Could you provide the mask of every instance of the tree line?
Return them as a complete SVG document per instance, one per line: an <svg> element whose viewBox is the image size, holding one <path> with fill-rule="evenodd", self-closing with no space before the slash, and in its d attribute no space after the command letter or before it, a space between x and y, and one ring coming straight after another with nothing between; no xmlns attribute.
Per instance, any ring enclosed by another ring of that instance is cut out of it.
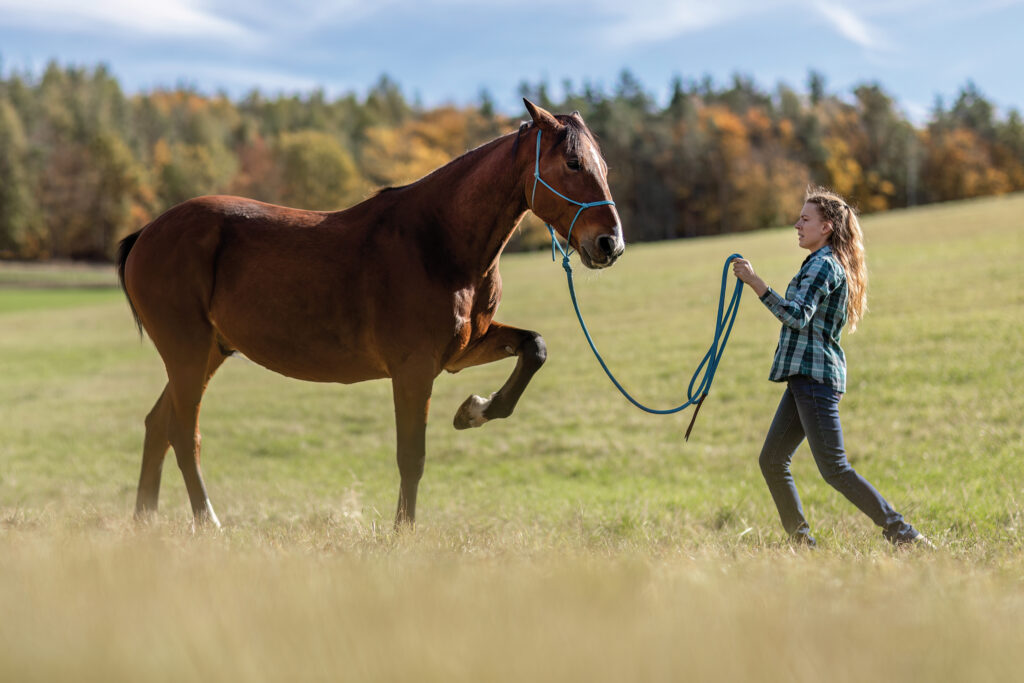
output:
<svg viewBox="0 0 1024 683"><path fill-rule="evenodd" d="M326 96L323 91L269 97L255 90L241 99L205 94L186 86L127 95L105 65L89 68L51 63L42 74L12 73L0 77L0 258L109 260L119 240L180 201L203 194L229 193L302 208L329 210L350 206L382 187L410 182L475 146L515 128L520 119L500 114L486 90L475 105L424 107L406 98L398 84L384 75L365 95ZM556 112L580 111L600 141L610 169L610 183L630 242L744 231L787 223L809 182L834 188L864 212L1024 190L1024 124L1017 109L1003 114L969 81L948 104L938 98L926 124L914 125L878 83L865 83L844 94L828 92L823 76L810 72L804 93L783 84L768 92L740 74L726 84L676 78L668 102L661 106L627 70L610 89L565 82L556 101L547 83L521 84L521 94ZM543 244L547 233L536 219L528 217L511 248L531 248Z"/></svg>

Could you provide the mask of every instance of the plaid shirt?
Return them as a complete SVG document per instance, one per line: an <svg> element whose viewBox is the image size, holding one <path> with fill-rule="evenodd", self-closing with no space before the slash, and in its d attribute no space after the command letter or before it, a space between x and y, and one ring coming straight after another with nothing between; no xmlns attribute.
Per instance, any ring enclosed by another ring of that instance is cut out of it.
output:
<svg viewBox="0 0 1024 683"><path fill-rule="evenodd" d="M829 386L839 393L845 393L846 375L845 355L840 345L841 331L847 320L846 308L848 292L845 272L828 245L810 254L804 261L798 273L790 283L783 299L770 287L760 299L783 324L769 379L780 382L794 375L804 375Z"/></svg>

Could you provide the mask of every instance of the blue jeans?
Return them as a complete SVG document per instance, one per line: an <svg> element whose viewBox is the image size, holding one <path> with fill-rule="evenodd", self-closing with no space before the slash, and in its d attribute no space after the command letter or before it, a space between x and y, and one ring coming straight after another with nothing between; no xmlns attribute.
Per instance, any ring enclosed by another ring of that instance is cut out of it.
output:
<svg viewBox="0 0 1024 683"><path fill-rule="evenodd" d="M790 464L795 451L806 437L817 466L825 481L841 493L883 530L884 537L894 543L909 541L918 533L890 505L877 490L851 467L846 457L838 410L841 395L830 387L804 376L790 377L765 441L759 460L760 467L780 515L783 526L790 535L809 534L809 529L790 469Z"/></svg>

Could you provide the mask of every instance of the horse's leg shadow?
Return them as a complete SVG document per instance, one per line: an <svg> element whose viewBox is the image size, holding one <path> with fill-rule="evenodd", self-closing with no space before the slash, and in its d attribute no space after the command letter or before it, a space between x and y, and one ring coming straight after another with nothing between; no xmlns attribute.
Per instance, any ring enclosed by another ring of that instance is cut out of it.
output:
<svg viewBox="0 0 1024 683"><path fill-rule="evenodd" d="M509 417L529 382L546 360L547 352L543 338L537 333L492 322L488 332L450 369L454 372L469 367L485 364L513 356L518 358L515 368L504 385L487 399L474 395L469 396L458 409L454 419L455 429L464 429L481 426L492 419Z"/></svg>

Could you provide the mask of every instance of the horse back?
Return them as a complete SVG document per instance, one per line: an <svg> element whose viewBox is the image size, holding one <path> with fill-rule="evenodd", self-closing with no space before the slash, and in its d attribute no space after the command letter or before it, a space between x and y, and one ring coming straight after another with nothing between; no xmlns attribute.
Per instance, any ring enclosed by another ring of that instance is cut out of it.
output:
<svg viewBox="0 0 1024 683"><path fill-rule="evenodd" d="M194 199L175 206L141 231L125 263L125 290L150 336L181 335L193 327L211 329L224 349L238 350L256 362L282 374L307 380L351 382L389 376L395 364L408 357L412 347L437 357L438 372L448 358L485 331L500 291L500 281L481 298L490 300L482 309L473 292L466 301L462 289L430 274L442 258L425 257L419 241L404 233L414 221L391 210L389 201L369 201L343 212L332 213L296 210L236 197L211 196Z"/></svg>

